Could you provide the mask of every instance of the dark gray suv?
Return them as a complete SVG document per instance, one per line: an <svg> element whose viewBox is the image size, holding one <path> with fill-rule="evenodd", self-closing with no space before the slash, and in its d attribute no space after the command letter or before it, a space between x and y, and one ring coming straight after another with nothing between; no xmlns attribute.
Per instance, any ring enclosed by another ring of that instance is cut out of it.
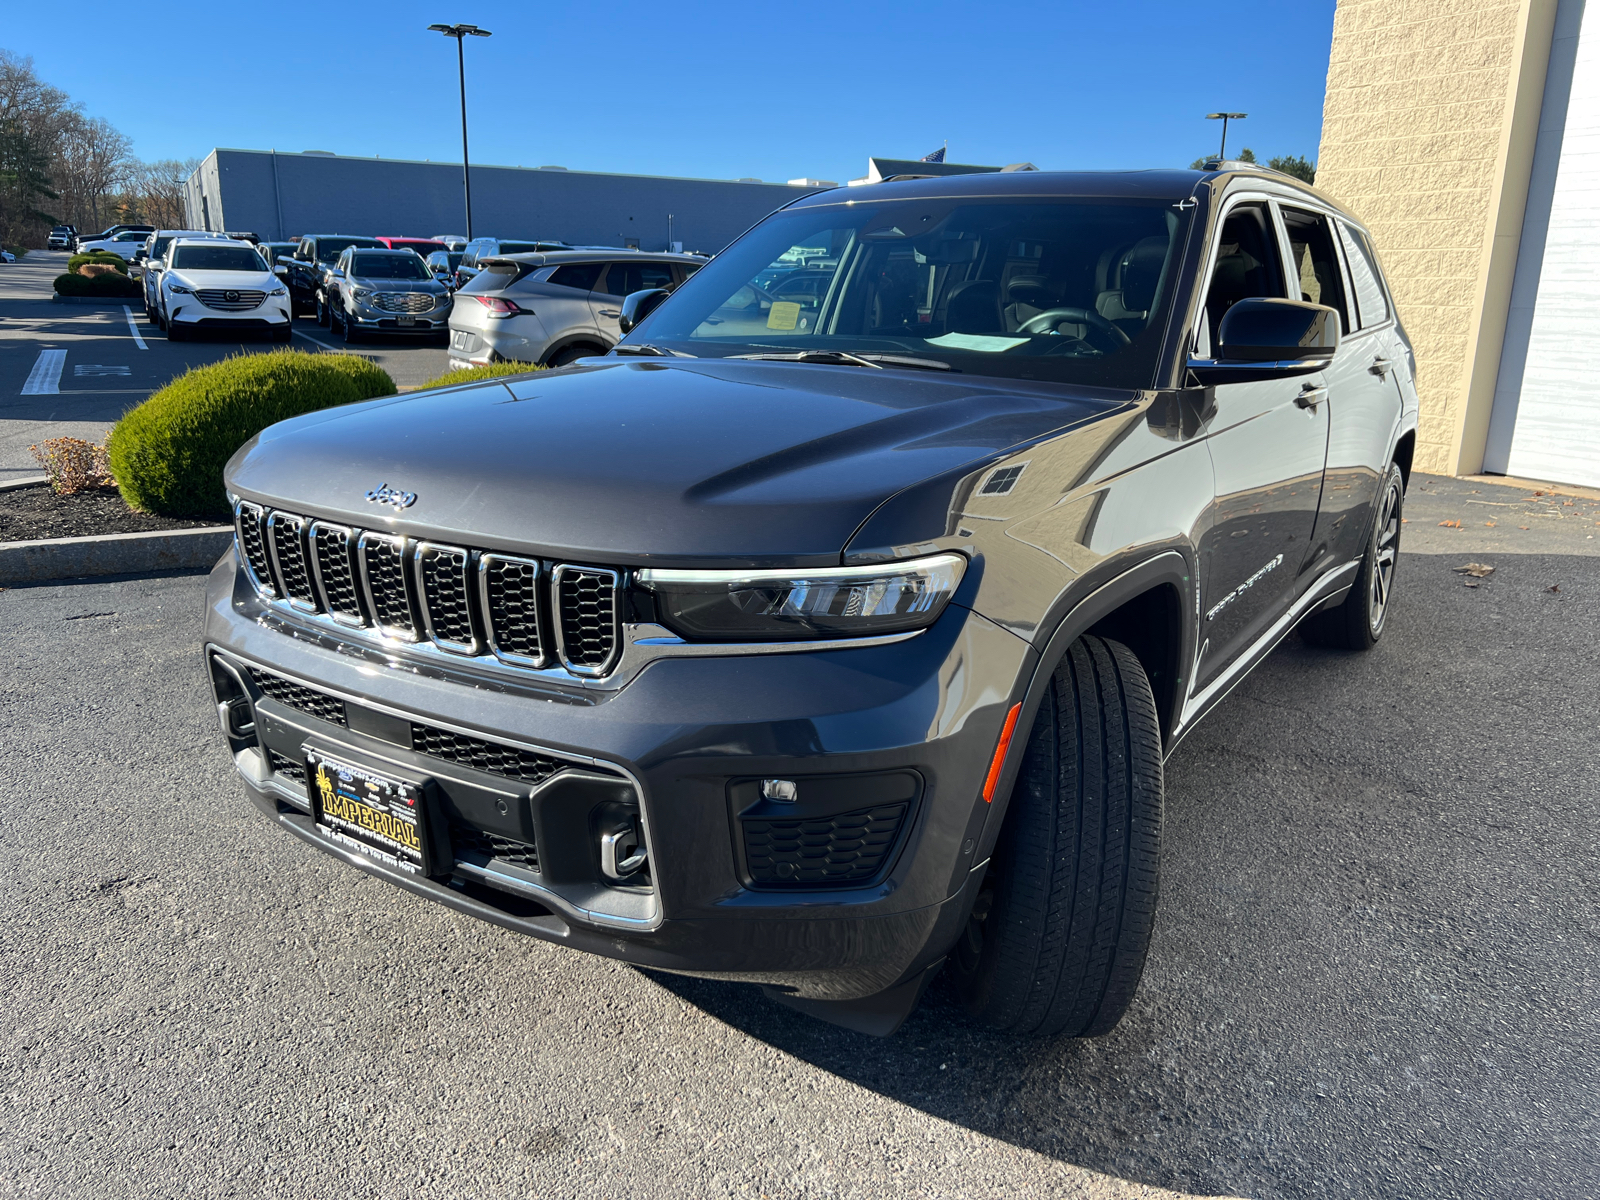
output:
<svg viewBox="0 0 1600 1200"><path fill-rule="evenodd" d="M1155 919L1166 755L1289 633L1355 652L1378 647L1389 615L1418 410L1411 352L1360 221L1312 189L1268 170L1226 163L1217 170L983 175L885 183L807 196L770 216L667 296L645 289L622 306L636 326L609 356L549 371L321 411L274 426L241 449L228 466L238 541L209 579L205 651L227 748L252 802L285 833L401 888L527 935L654 968L756 983L787 1005L866 1031L892 1031L942 968L974 1020L1019 1034L1099 1035L1116 1025L1136 991ZM827 278L783 295L756 282L822 260Z"/></svg>

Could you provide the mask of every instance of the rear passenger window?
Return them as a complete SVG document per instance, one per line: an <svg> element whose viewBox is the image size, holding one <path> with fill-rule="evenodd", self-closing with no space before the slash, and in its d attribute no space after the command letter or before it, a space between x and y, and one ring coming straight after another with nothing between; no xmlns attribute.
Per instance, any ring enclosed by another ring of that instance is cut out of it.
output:
<svg viewBox="0 0 1600 1200"><path fill-rule="evenodd" d="M662 263L611 263L603 290L605 294L623 296L642 290L659 288L672 289L674 283L670 265Z"/></svg>
<svg viewBox="0 0 1600 1200"><path fill-rule="evenodd" d="M1299 296L1302 300L1331 308L1340 314L1343 332L1349 333L1352 325L1343 294L1342 274L1329 219L1319 214L1285 207L1282 213L1291 249L1291 275L1298 276Z"/></svg>
<svg viewBox="0 0 1600 1200"><path fill-rule="evenodd" d="M590 292L595 288L604 265L599 263L581 263L565 265L557 268L547 282L556 285Z"/></svg>
<svg viewBox="0 0 1600 1200"><path fill-rule="evenodd" d="M1346 252L1360 326L1365 328L1384 323L1389 317L1388 301L1380 281L1380 275L1371 246L1364 234L1339 222L1338 227Z"/></svg>

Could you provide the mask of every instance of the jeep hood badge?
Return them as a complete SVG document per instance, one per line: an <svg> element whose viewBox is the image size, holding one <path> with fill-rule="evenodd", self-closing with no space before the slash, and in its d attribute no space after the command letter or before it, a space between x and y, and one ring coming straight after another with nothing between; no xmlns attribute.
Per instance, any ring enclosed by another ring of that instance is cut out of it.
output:
<svg viewBox="0 0 1600 1200"><path fill-rule="evenodd" d="M397 509L404 509L414 504L417 498L416 493L400 491L391 488L385 483L380 483L376 488L365 493L365 499L370 502L389 505Z"/></svg>

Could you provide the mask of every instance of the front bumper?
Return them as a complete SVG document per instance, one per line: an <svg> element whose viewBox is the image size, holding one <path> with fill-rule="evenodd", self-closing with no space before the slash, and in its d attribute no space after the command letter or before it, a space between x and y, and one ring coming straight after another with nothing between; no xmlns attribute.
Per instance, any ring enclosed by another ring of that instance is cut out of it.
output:
<svg viewBox="0 0 1600 1200"><path fill-rule="evenodd" d="M209 329L225 328L238 329L279 329L293 322L288 296L270 297L256 308L240 311L232 311L213 309L200 303L191 295L170 295L167 299L167 320L186 328Z"/></svg>
<svg viewBox="0 0 1600 1200"><path fill-rule="evenodd" d="M447 332L449 327L450 306L448 302L428 312L413 314L399 314L378 309L366 304L359 304L353 313L347 308L343 315L361 329L388 334L434 336ZM412 324L401 324L401 316L412 317Z"/></svg>
<svg viewBox="0 0 1600 1200"><path fill-rule="evenodd" d="M625 686L606 693L546 684L478 686L347 644L310 625L301 630L263 609L228 553L210 576L206 620L207 653L288 677L355 705L412 723L412 740L357 732L369 719L340 723L257 696L258 748L235 745L235 762L256 805L301 839L408 890L522 933L653 968L760 983L818 1000L850 1000L876 994L920 972L947 952L964 920L987 811L980 792L1005 714L1025 686L1036 656L1025 641L954 605L928 631L905 642L862 649L746 657L655 660ZM341 846L319 831L305 811L303 782L272 772L268 751L291 761L307 741L358 765L431 781L453 813L486 826L521 819L552 829L608 786L638 805L647 834L651 877L646 889L609 886L570 848L563 862L559 831L540 852L540 873L497 869L496 862L457 852L449 876L409 876ZM920 786L882 873L863 886L796 889L753 879L741 815L758 779L795 779L803 797L843 779L915 778ZM428 753L422 727L524 746L568 760L572 768L532 789Z"/></svg>

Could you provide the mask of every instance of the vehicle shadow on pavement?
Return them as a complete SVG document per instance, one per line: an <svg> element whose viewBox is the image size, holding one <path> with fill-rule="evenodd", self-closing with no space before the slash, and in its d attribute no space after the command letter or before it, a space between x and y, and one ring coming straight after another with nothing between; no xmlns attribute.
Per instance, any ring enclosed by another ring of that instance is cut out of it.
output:
<svg viewBox="0 0 1600 1200"><path fill-rule="evenodd" d="M941 978L897 1036L879 1040L825 1025L769 1002L753 987L651 974L665 989L746 1033L853 1083L982 1134L1094 1171L1191 1194L1241 1196L1589 1196L1599 1168L1598 1029L1593 994L1598 733L1593 705L1600 686L1600 558L1509 554L1486 579L1457 571L1472 555L1407 554L1387 637L1370 655L1335 654L1291 638L1168 761L1163 891L1156 935L1142 988L1124 1022L1105 1039L1014 1041L971 1026Z"/></svg>

